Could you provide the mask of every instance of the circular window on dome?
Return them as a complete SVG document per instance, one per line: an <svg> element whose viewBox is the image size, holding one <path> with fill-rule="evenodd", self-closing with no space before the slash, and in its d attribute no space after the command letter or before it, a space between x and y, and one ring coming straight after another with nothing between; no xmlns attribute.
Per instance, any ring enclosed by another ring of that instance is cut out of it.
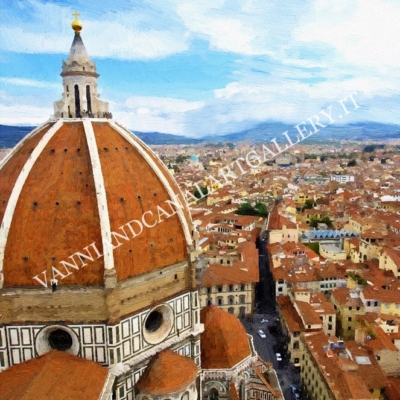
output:
<svg viewBox="0 0 400 400"><path fill-rule="evenodd" d="M164 304L153 309L147 314L144 325L144 338L148 344L155 344L159 343L165 339L171 331L173 324L173 318L174 314L172 309L169 305Z"/></svg>
<svg viewBox="0 0 400 400"><path fill-rule="evenodd" d="M73 341L71 335L66 331L62 329L56 329L50 333L48 337L49 343L52 349L55 349L61 351L65 351L71 348L73 343Z"/></svg>
<svg viewBox="0 0 400 400"><path fill-rule="evenodd" d="M154 332L158 330L161 326L163 321L163 317L162 313L156 310L153 310L149 315L146 320L145 325L145 329L149 332Z"/></svg>
<svg viewBox="0 0 400 400"><path fill-rule="evenodd" d="M66 326L62 325L52 325L44 328L39 332L36 338L35 342L36 346L36 350L39 355L42 355L52 350L56 350L65 352L76 355L79 353L79 347L80 347L78 338L75 332L74 332Z"/></svg>

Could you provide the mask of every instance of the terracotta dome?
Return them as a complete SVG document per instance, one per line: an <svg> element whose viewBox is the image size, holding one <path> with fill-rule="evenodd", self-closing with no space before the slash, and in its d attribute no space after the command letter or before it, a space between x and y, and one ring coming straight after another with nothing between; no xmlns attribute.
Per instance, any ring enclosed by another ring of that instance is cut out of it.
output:
<svg viewBox="0 0 400 400"><path fill-rule="evenodd" d="M212 305L201 310L200 315L201 323L203 323L205 329L201 336L201 360L202 368L207 369L228 369L233 367L247 357L251 355L251 351L247 334L241 322L233 315L217 307Z"/></svg>
<svg viewBox="0 0 400 400"><path fill-rule="evenodd" d="M177 203L177 194L181 204L185 204L178 186L164 165L146 145L130 132L111 120L91 118L87 119L59 119L45 124L35 130L16 146L13 150L0 164L0 269L0 288L2 278L4 287L23 286L42 286L33 276L54 275L53 266L64 275L57 285L103 285L105 271L115 269L116 279L120 281L187 260L191 244L190 216L186 205L182 208L168 202ZM91 256L93 260L85 259L80 255L70 258L77 252ZM80 268L72 268L61 261L80 264ZM140 222L144 227L139 235Z"/></svg>
<svg viewBox="0 0 400 400"><path fill-rule="evenodd" d="M135 386L139 391L141 393L155 396L166 395L182 391L186 389L189 385L193 383L197 376L198 372L198 367L192 359L182 356L170 350L165 350L154 357L151 361Z"/></svg>

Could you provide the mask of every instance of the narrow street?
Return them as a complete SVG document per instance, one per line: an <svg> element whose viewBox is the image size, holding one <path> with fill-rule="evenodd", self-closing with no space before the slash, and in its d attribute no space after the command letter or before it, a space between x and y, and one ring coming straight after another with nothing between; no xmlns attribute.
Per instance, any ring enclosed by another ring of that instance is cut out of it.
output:
<svg viewBox="0 0 400 400"><path fill-rule="evenodd" d="M268 242L268 238L265 232L261 236L259 242L259 261L260 281L256 288L255 305L255 312L252 319L243 319L241 320L247 332L253 336L255 349L261 358L265 361L271 362L276 370L285 400L295 399L290 389L290 385L301 386L300 376L299 372L294 365L290 363L286 350L285 338L281 330L278 311L276 311L275 290L272 275L269 269L268 256L266 246ZM261 338L258 333L260 329L265 333L266 338ZM276 355L278 351L282 357L282 361L277 362Z"/></svg>
<svg viewBox="0 0 400 400"><path fill-rule="evenodd" d="M284 338L280 330L275 334L270 333L269 329L279 322L274 320L277 318L278 314L276 313L258 314L253 315L253 323L243 318L242 322L245 327L247 332L253 336L255 349L260 357L265 361L271 362L276 370L285 400L295 399L290 390L290 385L300 386L300 375L298 371L290 361L282 345ZM265 339L261 338L257 333L261 328L267 337ZM276 360L276 352L280 353L282 357L281 363ZM269 322L261 322L262 319L267 319Z"/></svg>

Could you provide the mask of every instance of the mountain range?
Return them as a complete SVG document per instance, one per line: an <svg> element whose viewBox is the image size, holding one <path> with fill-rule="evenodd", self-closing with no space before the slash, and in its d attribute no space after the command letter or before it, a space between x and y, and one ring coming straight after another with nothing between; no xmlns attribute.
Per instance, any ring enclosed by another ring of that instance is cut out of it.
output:
<svg viewBox="0 0 400 400"><path fill-rule="evenodd" d="M250 141L253 142L267 142L272 139L288 141L281 135L288 130L288 134L294 142L298 134L297 130L291 125L278 122L265 122L251 129L223 135L209 135L199 138L192 138L180 135L156 132L134 132L137 136L147 144L151 145L162 144L174 145L183 144L190 145L203 143L234 142ZM308 138L306 142L323 142L329 140L341 140L362 141L366 140L383 141L389 139L400 139L400 125L385 124L370 122L342 125L331 125L323 128L317 133ZM9 148L13 147L26 135L35 128L33 127L0 125L0 148ZM311 129L311 125L306 128Z"/></svg>

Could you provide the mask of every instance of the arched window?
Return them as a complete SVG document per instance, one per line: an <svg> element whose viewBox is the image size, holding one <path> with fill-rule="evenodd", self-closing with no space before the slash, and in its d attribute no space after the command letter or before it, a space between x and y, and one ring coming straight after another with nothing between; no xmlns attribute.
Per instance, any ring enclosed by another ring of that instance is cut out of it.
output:
<svg viewBox="0 0 400 400"><path fill-rule="evenodd" d="M219 398L219 394L217 389L213 388L210 391L208 399L211 400L218 400Z"/></svg>
<svg viewBox="0 0 400 400"><path fill-rule="evenodd" d="M77 84L74 86L75 96L75 114L76 118L80 118L81 117L80 102L80 94L78 85Z"/></svg>
<svg viewBox="0 0 400 400"><path fill-rule="evenodd" d="M240 399L240 400L244 400L246 399L245 392L245 383L242 381L240 385L239 395Z"/></svg>
<svg viewBox="0 0 400 400"><path fill-rule="evenodd" d="M186 392L182 395L181 400L189 400L189 394L190 393Z"/></svg>
<svg viewBox="0 0 400 400"><path fill-rule="evenodd" d="M90 87L88 84L86 87L87 109L87 110L90 114L92 111L91 102L91 98Z"/></svg>

